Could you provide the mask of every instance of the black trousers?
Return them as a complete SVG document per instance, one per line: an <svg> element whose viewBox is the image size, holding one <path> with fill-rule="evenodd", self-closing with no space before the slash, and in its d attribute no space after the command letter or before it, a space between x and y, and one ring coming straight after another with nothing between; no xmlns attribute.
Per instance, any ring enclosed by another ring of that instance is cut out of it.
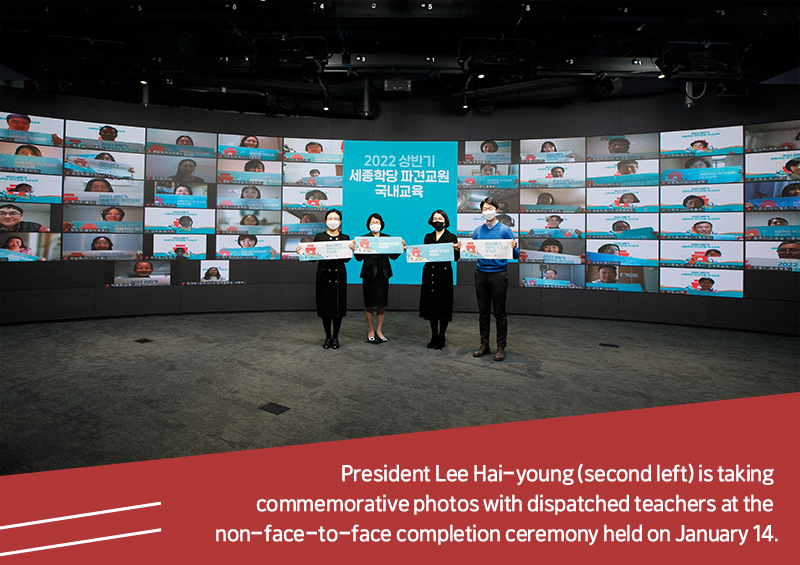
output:
<svg viewBox="0 0 800 565"><path fill-rule="evenodd" d="M497 336L497 346L505 348L507 337L507 324L506 303L508 284L508 278L507 271L489 273L476 270L475 275L475 283L478 306L481 344L489 346L491 320L490 317L493 311L496 322Z"/></svg>

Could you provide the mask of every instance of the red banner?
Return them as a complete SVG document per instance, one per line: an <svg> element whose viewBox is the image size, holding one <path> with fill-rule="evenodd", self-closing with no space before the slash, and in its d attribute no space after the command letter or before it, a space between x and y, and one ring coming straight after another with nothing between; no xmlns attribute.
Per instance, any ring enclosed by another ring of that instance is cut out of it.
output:
<svg viewBox="0 0 800 565"><path fill-rule="evenodd" d="M0 548L4 563L318 563L512 563L533 562L560 563L800 563L800 394L765 397L299 446L2 477L0 481Z"/></svg>

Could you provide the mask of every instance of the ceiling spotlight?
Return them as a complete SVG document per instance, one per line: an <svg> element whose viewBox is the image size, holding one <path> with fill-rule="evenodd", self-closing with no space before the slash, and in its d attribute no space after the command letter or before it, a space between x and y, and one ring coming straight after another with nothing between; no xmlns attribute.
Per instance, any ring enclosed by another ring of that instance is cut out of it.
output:
<svg viewBox="0 0 800 565"><path fill-rule="evenodd" d="M637 59L633 59L631 63L634 65L642 66L642 61Z"/></svg>
<svg viewBox="0 0 800 565"><path fill-rule="evenodd" d="M321 5L319 6L321 10L324 10L325 9L325 5L324 2L319 4Z"/></svg>
<svg viewBox="0 0 800 565"><path fill-rule="evenodd" d="M478 79L482 79L485 78L485 75L481 73L482 74L478 74L477 77Z"/></svg>
<svg viewBox="0 0 800 565"><path fill-rule="evenodd" d="M469 107L466 94L464 94L463 97L463 103L462 108L464 109L468 109Z"/></svg>
<svg viewBox="0 0 800 565"><path fill-rule="evenodd" d="M657 78L659 79L663 79L666 78L666 75L662 73L660 73Z"/></svg>
<svg viewBox="0 0 800 565"><path fill-rule="evenodd" d="M140 80L140 84L144 85L148 84L146 80Z"/></svg>
<svg viewBox="0 0 800 565"><path fill-rule="evenodd" d="M326 102L323 107L324 112L325 111L329 111L329 106Z"/></svg>
<svg viewBox="0 0 800 565"><path fill-rule="evenodd" d="M377 6L377 4L376 3L372 3L371 7L373 8L371 9L375 9Z"/></svg>
<svg viewBox="0 0 800 565"><path fill-rule="evenodd" d="M528 4L527 3L525 7L526 11L530 11L530 5Z"/></svg>

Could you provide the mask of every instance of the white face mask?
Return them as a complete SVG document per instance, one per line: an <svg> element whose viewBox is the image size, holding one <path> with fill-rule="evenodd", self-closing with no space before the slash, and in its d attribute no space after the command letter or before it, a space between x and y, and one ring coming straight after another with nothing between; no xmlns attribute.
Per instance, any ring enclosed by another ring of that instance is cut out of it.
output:
<svg viewBox="0 0 800 565"><path fill-rule="evenodd" d="M381 224L379 223L372 223L374 224L370 224L370 231L373 233L379 233L381 230Z"/></svg>
<svg viewBox="0 0 800 565"><path fill-rule="evenodd" d="M331 230L335 230L339 228L340 224L341 223L337 220L329 220L326 222L326 226Z"/></svg>
<svg viewBox="0 0 800 565"><path fill-rule="evenodd" d="M495 210L487 209L482 212L482 214L486 221L491 222L495 218L497 214Z"/></svg>

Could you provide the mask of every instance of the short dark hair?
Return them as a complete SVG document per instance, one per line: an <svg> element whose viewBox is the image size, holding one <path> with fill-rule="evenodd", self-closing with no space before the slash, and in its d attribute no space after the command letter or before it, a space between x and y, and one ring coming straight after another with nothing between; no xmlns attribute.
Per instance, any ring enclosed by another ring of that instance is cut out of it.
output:
<svg viewBox="0 0 800 565"><path fill-rule="evenodd" d="M691 142L690 145L691 146L697 143L701 143L703 146L707 148L708 146L708 142L704 140L695 140Z"/></svg>
<svg viewBox="0 0 800 565"><path fill-rule="evenodd" d="M682 204L685 207L687 203L690 199L698 199L702 201L704 205L705 204L705 200L701 197L696 195L690 195L686 197L685 197Z"/></svg>
<svg viewBox="0 0 800 565"><path fill-rule="evenodd" d="M194 144L193 139L189 136L184 134L179 136L176 139L176 145L179 139L180 140L181 138L185 138L189 140L192 144L192 145Z"/></svg>
<svg viewBox="0 0 800 565"><path fill-rule="evenodd" d="M100 182L104 183L109 190L109 192L113 192L113 188L108 180L101 178L93 178L88 181L85 186L85 192L90 192L91 185L95 182Z"/></svg>
<svg viewBox="0 0 800 565"><path fill-rule="evenodd" d="M323 148L323 147L321 143L314 141L310 141L305 145L306 153L310 146L314 145L319 146L322 150Z"/></svg>
<svg viewBox="0 0 800 565"><path fill-rule="evenodd" d="M623 137L616 137L608 140L608 145L610 146L612 142L623 143L629 147L630 147L630 141L627 139Z"/></svg>
<svg viewBox="0 0 800 565"><path fill-rule="evenodd" d="M342 219L342 213L339 209L331 208L326 211L326 212L324 217L326 221L328 217L330 214L335 213L339 216L340 222Z"/></svg>
<svg viewBox="0 0 800 565"><path fill-rule="evenodd" d="M258 241L258 240L256 236L252 234L242 234L244 235L239 235L237 240L241 248L241 241L244 240L249 239L253 240L257 245Z"/></svg>
<svg viewBox="0 0 800 565"><path fill-rule="evenodd" d="M245 214L240 221L240 225L246 225L244 221L248 218L252 218L256 220L256 225L260 225L260 222L257 216L253 214Z"/></svg>
<svg viewBox="0 0 800 565"><path fill-rule="evenodd" d="M712 222L705 220L701 221L699 221L694 224L693 225L693 229L696 228L697 225L702 224L709 224L712 228L713 230L713 226Z"/></svg>
<svg viewBox="0 0 800 565"><path fill-rule="evenodd" d="M709 248L711 249L707 249L704 255L707 256L712 252L714 252L719 253L720 257L722 255L721 251L719 249L713 248Z"/></svg>
<svg viewBox="0 0 800 565"><path fill-rule="evenodd" d="M554 170L559 169L563 171L561 172L565 172L565 168L560 166L556 166L551 169L551 174Z"/></svg>
<svg viewBox="0 0 800 565"><path fill-rule="evenodd" d="M382 232L385 226L385 223L381 215L377 213L373 213L368 217L366 222L366 226L368 230L372 219L374 218L379 220L381 224L381 230Z"/></svg>
<svg viewBox="0 0 800 565"><path fill-rule="evenodd" d="M312 199L321 200L327 200L327 195L322 191L317 189L313 189L315 190L308 191L305 196L306 200Z"/></svg>
<svg viewBox="0 0 800 565"><path fill-rule="evenodd" d="M619 251L620 251L620 247L618 246L620 245L608 243L610 244L605 244L599 247L598 249L598 253L605 253L605 249L606 250L613 248L615 248Z"/></svg>
<svg viewBox="0 0 800 565"><path fill-rule="evenodd" d="M6 118L7 121L11 119L19 118L28 121L29 123L31 122L31 118L27 115L14 113L15 114L8 114Z"/></svg>
<svg viewBox="0 0 800 565"><path fill-rule="evenodd" d="M243 167L244 171L248 171L253 169L257 169L259 166L263 169L265 168L264 163L257 159L251 159L246 162Z"/></svg>
<svg viewBox="0 0 800 565"><path fill-rule="evenodd" d="M121 208L117 206L112 206L102 210L100 213L101 217L104 221L105 220L105 216L112 210L117 209L120 213L121 219L124 219L125 215L125 211Z"/></svg>
<svg viewBox="0 0 800 565"><path fill-rule="evenodd" d="M256 139L256 147L260 146L259 145L259 141L257 136L253 135L246 135L244 136L243 136L240 142L240 146L243 147L245 146L244 143L246 139L251 138L251 137Z"/></svg>
<svg viewBox="0 0 800 565"><path fill-rule="evenodd" d="M107 152L100 152L102 153L98 153L95 157L95 159L99 159L103 156L107 156L111 158L112 162L116 162L116 160L112 154Z"/></svg>
<svg viewBox="0 0 800 565"><path fill-rule="evenodd" d="M242 188L242 190L240 196L243 195L244 191L248 189L253 189L257 191L259 200L261 197L261 193L259 188L254 185L247 185Z"/></svg>
<svg viewBox="0 0 800 565"><path fill-rule="evenodd" d="M37 147L33 145L27 144L20 145L15 151L15 154L19 154L22 149L27 149L33 153L37 156L41 157L42 155L41 150Z"/></svg>
<svg viewBox="0 0 800 565"><path fill-rule="evenodd" d="M484 199L483 199L480 204L480 210L482 211L485 204L487 204L499 210L500 207L498 202L492 197L488 197Z"/></svg>
<svg viewBox="0 0 800 565"><path fill-rule="evenodd" d="M113 130L118 133L118 129L113 126L109 125L105 125L98 129L100 131L104 129L109 129Z"/></svg>
<svg viewBox="0 0 800 565"><path fill-rule="evenodd" d="M713 285L715 281L713 278L707 277L702 277L698 279L698 283L701 282L706 281L710 281Z"/></svg>
<svg viewBox="0 0 800 565"><path fill-rule="evenodd" d="M620 201L621 201L623 197L630 195L631 196L634 198L634 203L640 203L640 201L637 196L633 193L632 192L628 192L623 194L619 196Z"/></svg>
<svg viewBox="0 0 800 565"><path fill-rule="evenodd" d="M24 213L23 209L15 205L11 204L4 203L0 203L0 209L5 208L11 208L19 212L21 213L19 214L24 214Z"/></svg>
<svg viewBox="0 0 800 565"><path fill-rule="evenodd" d="M543 250L545 246L554 245L558 247L559 253L563 253L563 244L556 239L547 239L542 242L539 247L539 251Z"/></svg>
<svg viewBox="0 0 800 565"><path fill-rule="evenodd" d="M91 245L91 250L95 250L95 243L99 241L100 240L104 239L108 242L109 246L108 248L109 250L113 250L113 243L110 238L109 238L105 236L98 236L93 239Z"/></svg>
<svg viewBox="0 0 800 565"><path fill-rule="evenodd" d="M433 224L433 216L437 214L437 213L442 215L444 219L444 228L446 228L450 226L450 224L448 216L445 211L441 210L442 209L438 209L434 211L433 211L428 221L428 224L432 226Z"/></svg>
<svg viewBox="0 0 800 565"><path fill-rule="evenodd" d="M480 148L482 152L485 145L493 145L496 152L499 148L499 147L496 141L492 140L486 140L482 142Z"/></svg>
<svg viewBox="0 0 800 565"><path fill-rule="evenodd" d="M767 227L768 226L772 225L772 222L778 220L780 220L789 224L788 220L784 219L786 218L778 217L773 217L775 218L770 218L767 223Z"/></svg>
<svg viewBox="0 0 800 565"><path fill-rule="evenodd" d="M629 159L627 160L622 160L618 162L617 166L618 170L621 170L621 167L625 164L634 164L638 168L639 164L637 160Z"/></svg>
<svg viewBox="0 0 800 565"><path fill-rule="evenodd" d="M193 195L193 192L191 187L184 185L179 184L179 185L175 187L173 192L177 191L178 188L185 188L189 191L189 195Z"/></svg>
<svg viewBox="0 0 800 565"><path fill-rule="evenodd" d="M609 268L614 270L615 272L617 271L617 267L614 265L600 265L598 269L598 274L602 269L607 268Z"/></svg>

